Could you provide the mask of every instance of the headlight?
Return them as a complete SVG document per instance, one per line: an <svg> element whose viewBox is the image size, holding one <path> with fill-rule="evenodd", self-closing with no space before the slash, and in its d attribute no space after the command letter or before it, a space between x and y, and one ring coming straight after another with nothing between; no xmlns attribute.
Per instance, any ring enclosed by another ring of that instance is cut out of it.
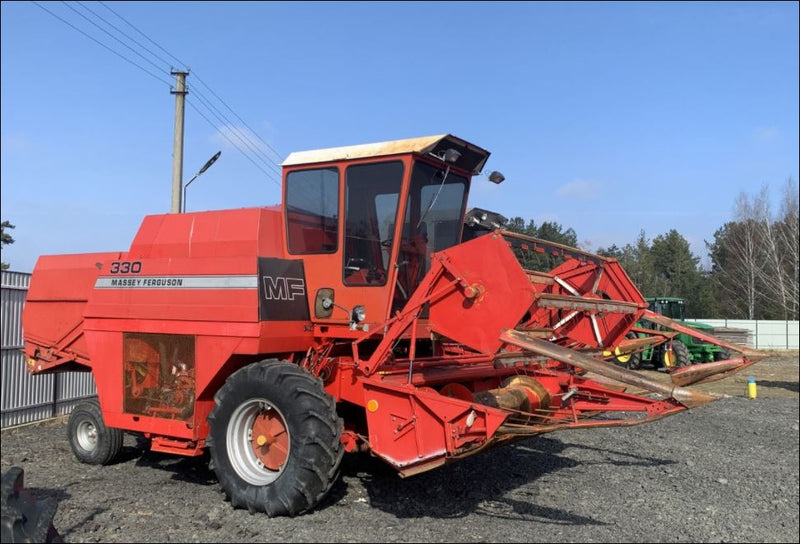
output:
<svg viewBox="0 0 800 544"><path fill-rule="evenodd" d="M358 323L363 322L366 318L366 311L364 305L358 305L353 308L352 313L352 318L351 316L352 321Z"/></svg>

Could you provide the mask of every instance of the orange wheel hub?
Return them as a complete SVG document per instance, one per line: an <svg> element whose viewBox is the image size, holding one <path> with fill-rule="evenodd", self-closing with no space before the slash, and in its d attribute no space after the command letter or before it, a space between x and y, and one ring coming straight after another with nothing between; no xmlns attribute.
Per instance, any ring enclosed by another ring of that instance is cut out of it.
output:
<svg viewBox="0 0 800 544"><path fill-rule="evenodd" d="M288 458L289 446L289 435L286 427L280 415L274 409L258 414L253 422L251 438L251 444L256 457L270 470L277 471L282 467Z"/></svg>

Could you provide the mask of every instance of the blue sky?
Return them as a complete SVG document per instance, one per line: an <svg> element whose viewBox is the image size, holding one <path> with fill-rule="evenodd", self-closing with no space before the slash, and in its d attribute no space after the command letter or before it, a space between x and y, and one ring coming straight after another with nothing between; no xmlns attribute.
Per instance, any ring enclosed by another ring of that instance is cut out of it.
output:
<svg viewBox="0 0 800 544"><path fill-rule="evenodd" d="M507 178L499 187L477 177L468 205L575 229L585 250L634 243L642 230L650 240L674 228L689 241L696 257L707 258L703 242L732 217L738 194L755 195L766 185L777 203L787 178L798 179L798 2L144 2L1 2L1 218L14 224L14 244L3 247L2 258L15 271L30 272L40 254L127 250L144 215L170 212L175 105L170 68L189 68L183 177L187 182L217 150L222 157L186 190L188 211L279 204L278 163L294 151L450 133L492 151L485 171L500 170Z"/></svg>

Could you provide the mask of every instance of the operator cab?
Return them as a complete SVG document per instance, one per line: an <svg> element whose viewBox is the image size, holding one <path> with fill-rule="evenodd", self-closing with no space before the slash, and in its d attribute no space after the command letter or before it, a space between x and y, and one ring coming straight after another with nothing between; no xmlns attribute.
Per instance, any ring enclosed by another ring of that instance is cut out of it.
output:
<svg viewBox="0 0 800 544"><path fill-rule="evenodd" d="M307 282L310 309L315 321L340 321L349 319L347 313L357 306L364 306L368 322L380 323L403 307L430 267L430 254L459 244L471 177L480 172L490 153L450 134L406 140L294 153L283 164L286 239L288 258L303 260Z"/></svg>
<svg viewBox="0 0 800 544"><path fill-rule="evenodd" d="M649 310L655 313L663 315L673 320L682 321L685 319L685 302L682 298L674 297L662 297L660 298L648 298Z"/></svg>

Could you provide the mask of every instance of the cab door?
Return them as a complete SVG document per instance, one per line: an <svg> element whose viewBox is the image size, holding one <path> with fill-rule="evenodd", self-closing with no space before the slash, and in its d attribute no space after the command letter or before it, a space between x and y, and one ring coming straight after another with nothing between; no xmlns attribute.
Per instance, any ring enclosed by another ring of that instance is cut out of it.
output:
<svg viewBox="0 0 800 544"><path fill-rule="evenodd" d="M302 260L311 321L316 323L349 325L351 310L357 305L366 307L367 323L379 324L387 319L395 274L394 260L396 220L407 166L401 159L373 161L356 161L291 171L287 173L285 183L285 199L288 258ZM320 308L323 297L333 301L333 307Z"/></svg>

